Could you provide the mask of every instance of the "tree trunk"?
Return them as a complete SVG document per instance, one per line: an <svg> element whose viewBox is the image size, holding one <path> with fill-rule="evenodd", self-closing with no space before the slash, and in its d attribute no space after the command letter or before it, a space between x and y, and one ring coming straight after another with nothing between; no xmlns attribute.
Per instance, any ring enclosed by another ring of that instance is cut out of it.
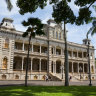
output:
<svg viewBox="0 0 96 96"><path fill-rule="evenodd" d="M26 66L26 70L25 83L26 88L27 87L27 83L28 75L28 69L29 61L29 57L30 45L31 37L31 33L29 39L28 49L27 60Z"/></svg>
<svg viewBox="0 0 96 96"><path fill-rule="evenodd" d="M65 86L69 86L69 75L68 77L69 73L68 75L69 71L69 66L68 59L68 55L67 42L67 37L66 33L65 22L64 23L64 35L65 47L65 53L64 51L65 55Z"/></svg>
<svg viewBox="0 0 96 96"><path fill-rule="evenodd" d="M89 73L88 71L89 75L89 79L90 83L89 81L89 86L92 86L91 79L91 75L90 62L90 51L89 53L90 47L89 49L90 45L90 42L88 38L88 34L87 33L88 45L88 51L87 49L88 55L88 65Z"/></svg>

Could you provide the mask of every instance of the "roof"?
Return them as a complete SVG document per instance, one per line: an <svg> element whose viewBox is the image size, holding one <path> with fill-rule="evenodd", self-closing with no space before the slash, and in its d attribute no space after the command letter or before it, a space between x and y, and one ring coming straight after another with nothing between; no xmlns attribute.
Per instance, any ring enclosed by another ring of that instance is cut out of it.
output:
<svg viewBox="0 0 96 96"><path fill-rule="evenodd" d="M13 19L9 18L3 18L2 22L7 21L5 20L12 22L13 22Z"/></svg>

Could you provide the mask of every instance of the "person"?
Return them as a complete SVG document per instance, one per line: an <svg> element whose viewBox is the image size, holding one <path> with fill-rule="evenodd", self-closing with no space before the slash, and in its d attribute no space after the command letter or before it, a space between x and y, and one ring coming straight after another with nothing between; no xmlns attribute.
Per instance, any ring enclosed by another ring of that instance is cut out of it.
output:
<svg viewBox="0 0 96 96"><path fill-rule="evenodd" d="M48 81L48 75L46 75L46 81Z"/></svg>
<svg viewBox="0 0 96 96"><path fill-rule="evenodd" d="M69 82L72 78L72 77L71 75L69 78Z"/></svg>

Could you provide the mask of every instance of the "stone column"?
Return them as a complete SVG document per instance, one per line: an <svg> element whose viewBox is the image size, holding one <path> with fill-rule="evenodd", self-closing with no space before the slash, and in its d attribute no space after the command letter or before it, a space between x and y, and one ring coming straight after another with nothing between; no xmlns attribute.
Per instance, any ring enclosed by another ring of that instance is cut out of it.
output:
<svg viewBox="0 0 96 96"><path fill-rule="evenodd" d="M73 61L72 64L72 73L74 73L73 66Z"/></svg>
<svg viewBox="0 0 96 96"><path fill-rule="evenodd" d="M41 53L41 44L40 46L40 55Z"/></svg>
<svg viewBox="0 0 96 96"><path fill-rule="evenodd" d="M62 47L62 54L64 57L64 49Z"/></svg>
<svg viewBox="0 0 96 96"><path fill-rule="evenodd" d="M32 44L32 54L33 52L33 42Z"/></svg>
<svg viewBox="0 0 96 96"><path fill-rule="evenodd" d="M55 47L55 52L54 52L56 56L56 45Z"/></svg>
<svg viewBox="0 0 96 96"><path fill-rule="evenodd" d="M32 66L33 58L31 58L31 72L32 70Z"/></svg>
<svg viewBox="0 0 96 96"><path fill-rule="evenodd" d="M24 41L23 43L22 49L24 52Z"/></svg>
<svg viewBox="0 0 96 96"><path fill-rule="evenodd" d="M23 67L24 61L24 57L22 57L22 70L23 72Z"/></svg>
<svg viewBox="0 0 96 96"><path fill-rule="evenodd" d="M62 47L61 49L61 56L62 54Z"/></svg>
<svg viewBox="0 0 96 96"><path fill-rule="evenodd" d="M64 62L62 62L63 70L62 68L63 72L63 77L64 75Z"/></svg>
<svg viewBox="0 0 96 96"><path fill-rule="evenodd" d="M72 59L73 57L73 49L71 53L72 55Z"/></svg>
<svg viewBox="0 0 96 96"><path fill-rule="evenodd" d="M54 73L56 73L56 60L54 63Z"/></svg>
<svg viewBox="0 0 96 96"><path fill-rule="evenodd" d="M49 72L50 73L52 68L51 67L52 63L51 65L52 59L52 54L51 49L52 47L49 43L48 46L48 57L47 68L47 72Z"/></svg>
<svg viewBox="0 0 96 96"><path fill-rule="evenodd" d="M41 58L39 61L39 72L41 72Z"/></svg>
<svg viewBox="0 0 96 96"><path fill-rule="evenodd" d="M79 62L78 64L78 74L79 72Z"/></svg>
<svg viewBox="0 0 96 96"><path fill-rule="evenodd" d="M77 52L77 59L78 57L78 50Z"/></svg>

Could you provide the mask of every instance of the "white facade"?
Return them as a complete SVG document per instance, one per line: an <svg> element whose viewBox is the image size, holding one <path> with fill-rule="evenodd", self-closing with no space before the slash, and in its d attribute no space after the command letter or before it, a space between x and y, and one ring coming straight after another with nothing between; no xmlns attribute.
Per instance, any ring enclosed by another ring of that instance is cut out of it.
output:
<svg viewBox="0 0 96 96"><path fill-rule="evenodd" d="M54 80L64 80L64 56L64 44L63 35L62 24L56 24L53 20L49 20L48 23L49 24L44 25L45 36L36 36L36 38L32 38L31 43L30 53L29 66L28 79L31 80L44 80L45 76L45 75L49 75L50 78ZM27 57L28 38L23 38L22 35L23 32L17 31L12 24L13 20L8 18L4 18L0 26L0 80L4 79L9 80L24 80L25 78L26 56ZM83 44L77 44L72 42L68 42L68 49L69 67L69 76L71 76L73 81L76 80L80 80L80 74L82 80L88 80L88 68L87 51L86 38L83 42ZM92 79L96 79L95 74L95 59L94 48L91 44L90 49L90 60ZM81 71L80 69L81 67Z"/></svg>

